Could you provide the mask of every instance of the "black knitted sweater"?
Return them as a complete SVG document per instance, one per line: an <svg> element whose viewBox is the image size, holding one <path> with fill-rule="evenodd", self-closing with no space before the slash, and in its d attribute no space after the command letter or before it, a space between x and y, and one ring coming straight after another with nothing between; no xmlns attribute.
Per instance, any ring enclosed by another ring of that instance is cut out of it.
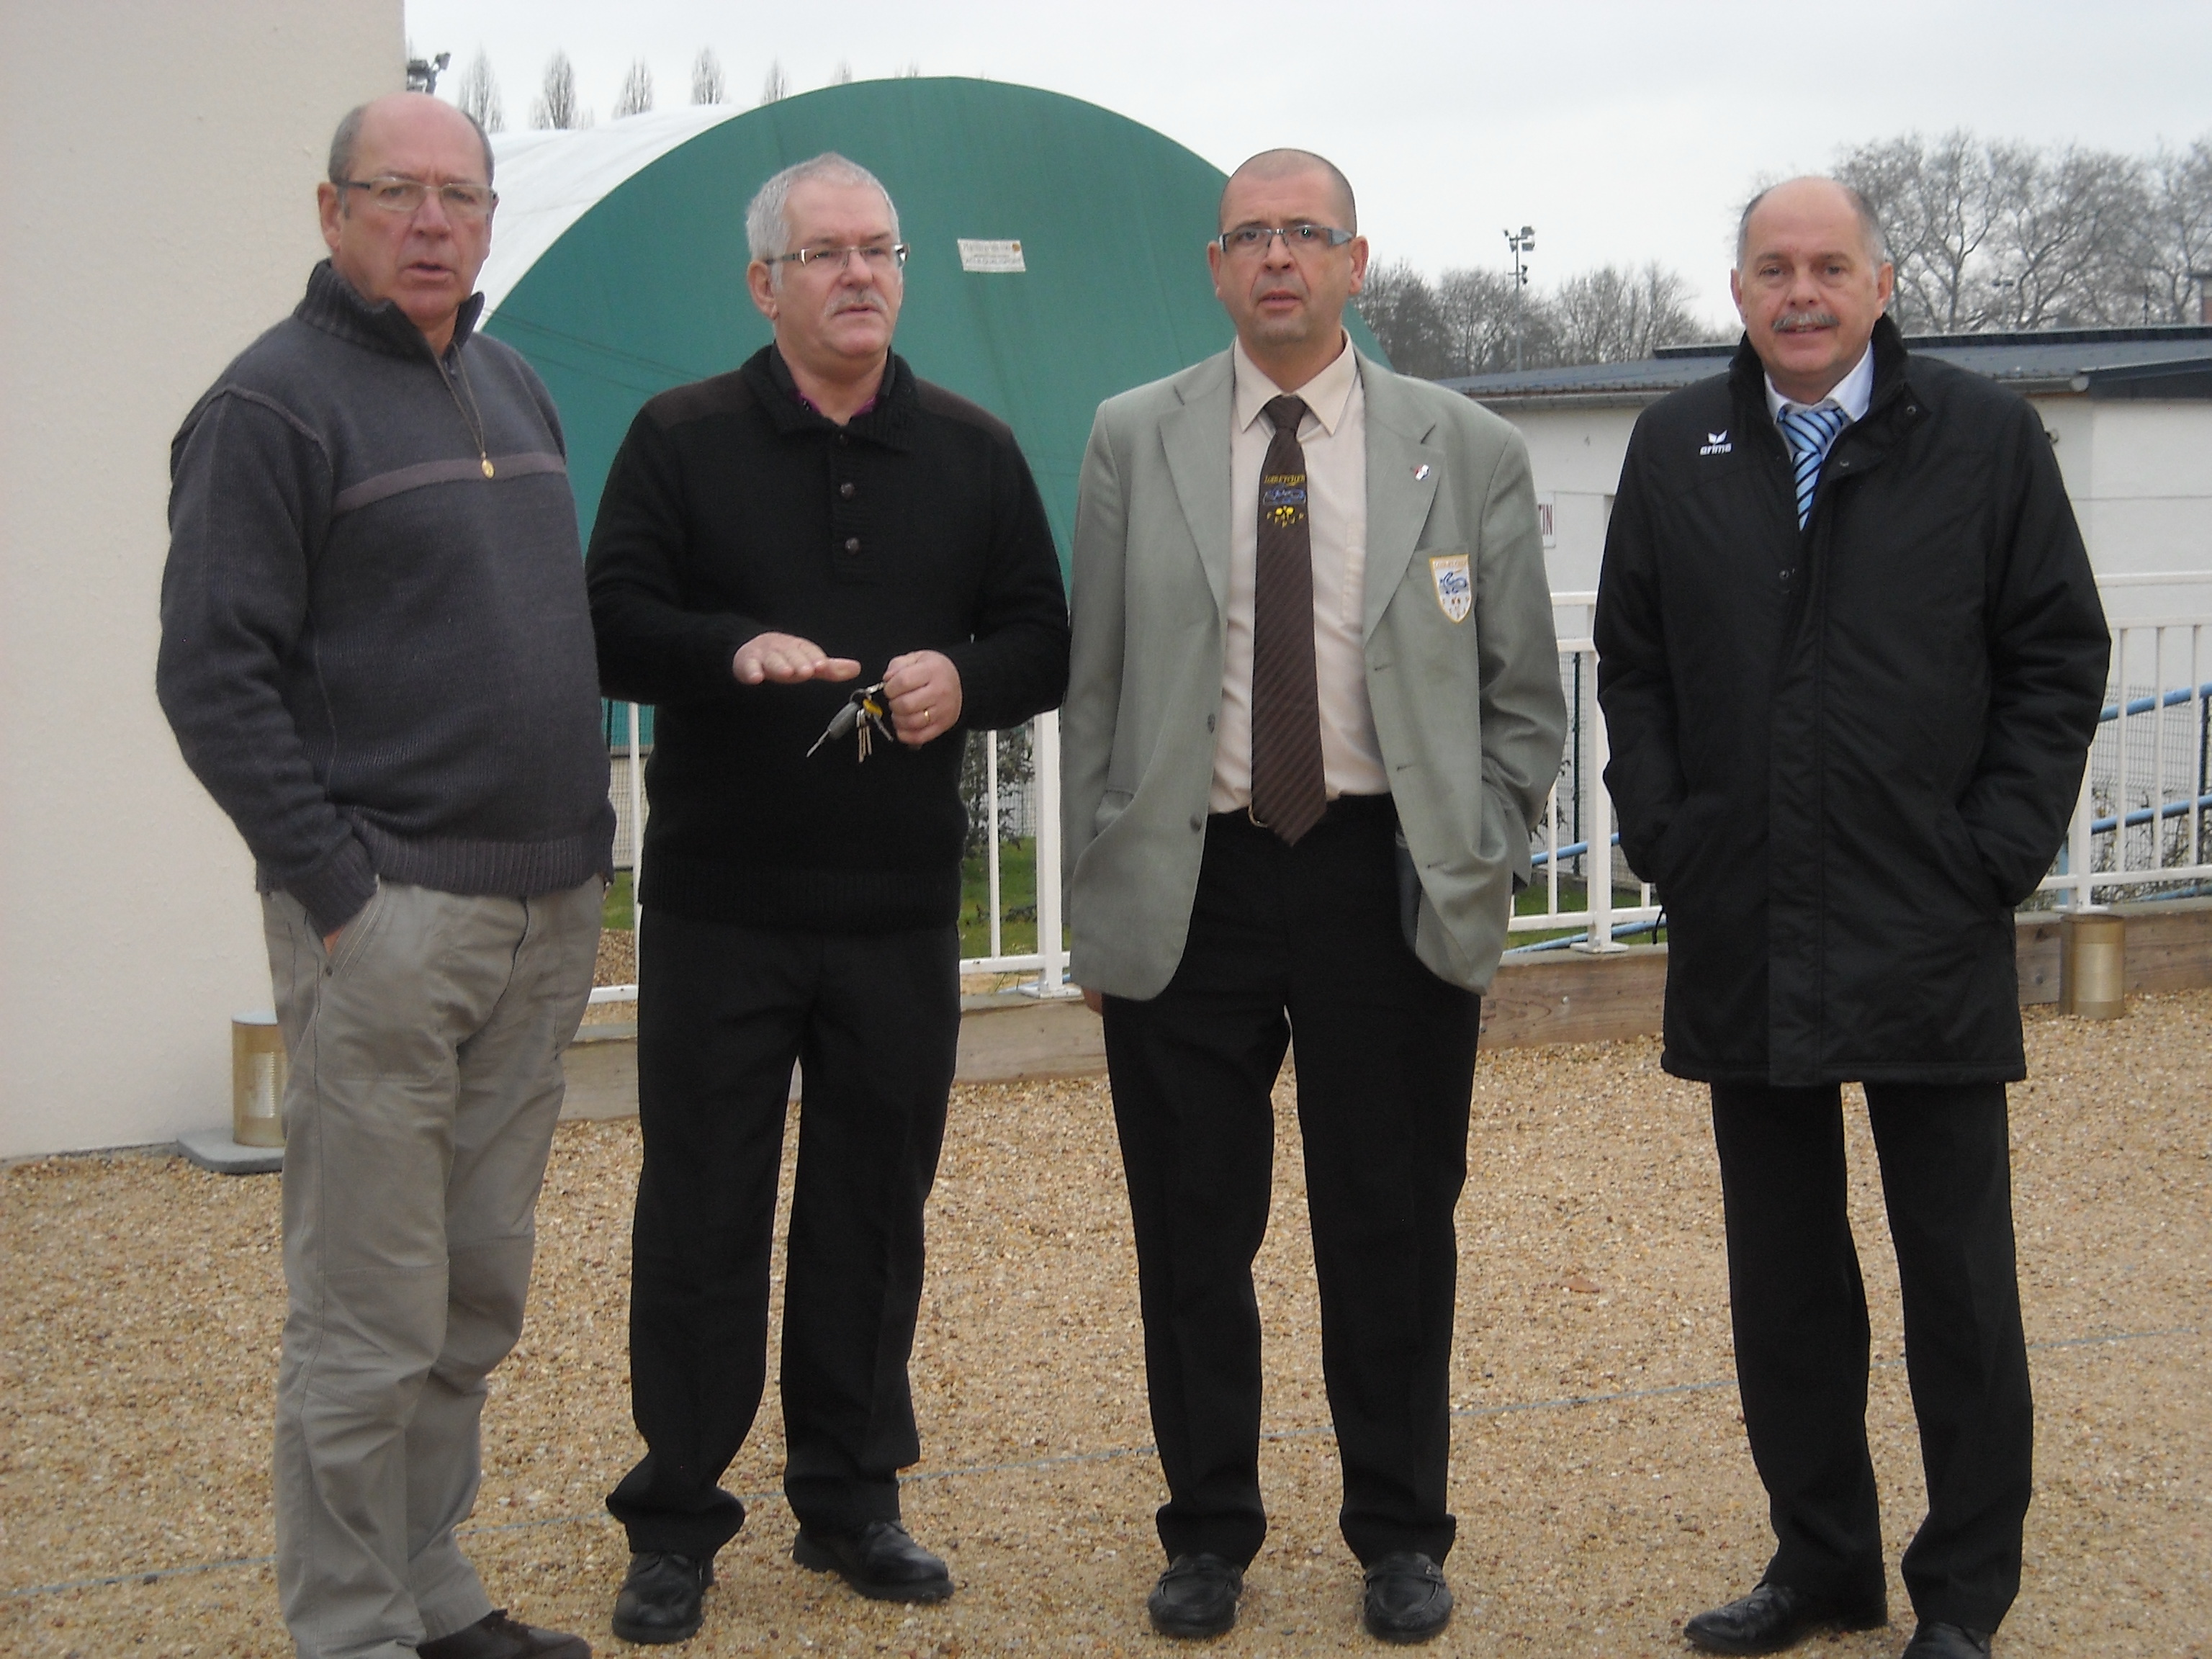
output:
<svg viewBox="0 0 2212 1659"><path fill-rule="evenodd" d="M586 569L604 692L656 706L641 898L648 908L755 927L862 933L949 924L957 917L965 820L957 790L963 739L956 732L916 750L879 739L864 765L851 738L807 755L852 684L738 685L731 664L740 645L766 630L795 634L862 665L861 685L880 679L890 658L924 648L944 652L962 678L963 730L1011 727L1058 703L1065 690L1069 639L1061 574L1038 490L1009 428L979 407L917 378L894 356L875 407L840 427L802 404L772 345L731 373L656 396L635 419L610 473L592 536Z"/></svg>

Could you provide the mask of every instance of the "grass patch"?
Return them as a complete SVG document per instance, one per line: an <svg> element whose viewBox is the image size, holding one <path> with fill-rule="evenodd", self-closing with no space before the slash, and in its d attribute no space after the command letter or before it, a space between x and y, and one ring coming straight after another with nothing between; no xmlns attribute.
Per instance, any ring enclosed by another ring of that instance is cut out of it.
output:
<svg viewBox="0 0 2212 1659"><path fill-rule="evenodd" d="M1508 935L1508 950L1565 938L1574 938L1584 933L1584 927L1571 925L1547 930L1516 931ZM1567 880L1563 872L1559 889L1559 914L1563 916L1588 910L1588 892L1582 880ZM1540 878L1515 896L1516 916L1544 915L1549 895ZM1615 887L1613 901L1616 910L1635 907L1643 902L1640 889L1634 887ZM1662 924L1655 939L1646 927L1620 943L1665 943L1668 931Z"/></svg>
<svg viewBox="0 0 2212 1659"><path fill-rule="evenodd" d="M1036 855L1033 838L1020 837L1000 842L1000 954L1026 954L1037 950ZM963 862L959 928L963 958L980 957L990 954L988 874L986 857L980 853Z"/></svg>
<svg viewBox="0 0 2212 1659"><path fill-rule="evenodd" d="M602 917L603 927L608 930L628 932L633 927L634 915L631 899L633 874L629 870L617 870L605 897Z"/></svg>

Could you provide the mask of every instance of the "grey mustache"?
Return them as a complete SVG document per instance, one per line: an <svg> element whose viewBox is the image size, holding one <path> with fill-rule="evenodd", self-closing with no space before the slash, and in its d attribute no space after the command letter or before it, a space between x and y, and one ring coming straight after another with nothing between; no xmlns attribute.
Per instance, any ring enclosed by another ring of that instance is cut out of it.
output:
<svg viewBox="0 0 2212 1659"><path fill-rule="evenodd" d="M1775 332L1796 327L1832 327L1839 325L1839 319L1835 313L1823 310L1784 313L1777 318L1771 326Z"/></svg>

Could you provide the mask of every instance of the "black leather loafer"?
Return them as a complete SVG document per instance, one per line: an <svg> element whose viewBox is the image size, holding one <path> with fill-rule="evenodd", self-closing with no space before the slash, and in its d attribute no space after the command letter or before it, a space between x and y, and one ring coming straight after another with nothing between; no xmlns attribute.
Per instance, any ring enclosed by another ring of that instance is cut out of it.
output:
<svg viewBox="0 0 2212 1659"><path fill-rule="evenodd" d="M1148 1596L1146 1607L1155 1628L1165 1636L1185 1639L1206 1638L1224 1633L1235 1626L1243 1583L1243 1569L1227 1559L1208 1552L1176 1556Z"/></svg>
<svg viewBox="0 0 2212 1659"><path fill-rule="evenodd" d="M1989 1659L1991 1650L1991 1636L1970 1628L1942 1621L1922 1621L1901 1659Z"/></svg>
<svg viewBox="0 0 2212 1659"><path fill-rule="evenodd" d="M1442 1632L1449 1621L1454 1602L1440 1567L1425 1553L1407 1551L1385 1556L1365 1569L1363 1623L1369 1634L1386 1642L1408 1644L1426 1641Z"/></svg>
<svg viewBox="0 0 2212 1659"><path fill-rule="evenodd" d="M1819 1629L1873 1629L1887 1623L1886 1609L1881 1607L1855 1611L1782 1584L1764 1582L1746 1596L1724 1606L1697 1614L1686 1622L1683 1633L1692 1644L1708 1651L1732 1655L1761 1655L1784 1650Z"/></svg>
<svg viewBox="0 0 2212 1659"><path fill-rule="evenodd" d="M939 1601L952 1595L954 1587L945 1561L920 1546L899 1522L878 1521L854 1534L834 1534L801 1527L793 1543L793 1559L812 1571L837 1571L854 1589L871 1599L919 1603Z"/></svg>
<svg viewBox="0 0 2212 1659"><path fill-rule="evenodd" d="M418 1659L591 1659L592 1649L583 1638L566 1632L531 1626L507 1617L506 1609L495 1609L479 1621L443 1637L421 1643L417 1649Z"/></svg>
<svg viewBox="0 0 2212 1659"><path fill-rule="evenodd" d="M610 1621L614 1633L626 1641L644 1645L685 1641L698 1632L703 1621L703 1593L714 1578L711 1559L697 1559L672 1553L641 1552L633 1555Z"/></svg>

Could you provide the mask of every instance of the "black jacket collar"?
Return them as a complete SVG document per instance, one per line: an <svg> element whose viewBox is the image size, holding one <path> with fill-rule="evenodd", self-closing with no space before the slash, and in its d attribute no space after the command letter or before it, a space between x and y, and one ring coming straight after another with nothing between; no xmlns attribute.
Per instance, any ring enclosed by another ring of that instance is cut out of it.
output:
<svg viewBox="0 0 2212 1659"><path fill-rule="evenodd" d="M430 355L428 342L420 330L392 301L370 305L326 258L311 270L305 295L294 314L299 320L366 348L396 356L413 357ZM447 355L459 351L472 333L484 303L482 293L471 295L460 307Z"/></svg>
<svg viewBox="0 0 2212 1659"><path fill-rule="evenodd" d="M1887 313L1877 319L1870 339L1875 358L1875 382L1869 405L1869 417L1881 410L1905 386L1909 357L1900 332ZM1742 336L1729 370L1733 390L1739 399L1748 399L1765 408L1766 372L1747 333Z"/></svg>
<svg viewBox="0 0 2212 1659"><path fill-rule="evenodd" d="M746 362L740 369L781 434L843 432L896 450L909 447L909 428L919 404L916 381L911 370L896 354L890 354L874 407L840 427L836 422L802 403L796 384L778 349L772 343Z"/></svg>

